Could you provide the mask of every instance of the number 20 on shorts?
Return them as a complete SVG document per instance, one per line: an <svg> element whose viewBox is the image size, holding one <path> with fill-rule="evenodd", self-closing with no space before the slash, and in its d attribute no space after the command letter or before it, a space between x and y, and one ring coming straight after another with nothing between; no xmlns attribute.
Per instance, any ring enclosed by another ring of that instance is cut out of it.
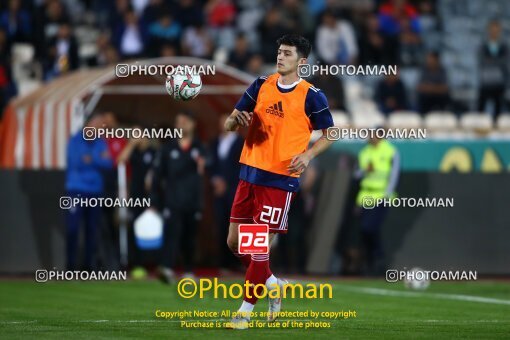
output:
<svg viewBox="0 0 510 340"><path fill-rule="evenodd" d="M266 224L240 224L238 228L238 250L239 254L268 254L269 250L269 226Z"/></svg>

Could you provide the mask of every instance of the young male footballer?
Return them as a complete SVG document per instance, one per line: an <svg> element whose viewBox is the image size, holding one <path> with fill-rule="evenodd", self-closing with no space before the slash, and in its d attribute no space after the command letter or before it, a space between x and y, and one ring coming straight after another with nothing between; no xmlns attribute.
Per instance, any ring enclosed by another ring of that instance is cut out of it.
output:
<svg viewBox="0 0 510 340"><path fill-rule="evenodd" d="M311 160L330 146L333 142L326 138L328 128L334 125L325 94L298 76L298 65L305 64L312 47L308 40L298 35L286 35L278 39L277 73L259 78L247 89L225 122L225 129L232 132L240 127L249 127L240 159L241 167L238 185L231 211L229 231L227 239L228 246L247 268L245 279L254 285L265 284L269 292L277 286L281 290L287 281L274 276L270 269L269 254L260 255L238 254L238 225L244 223L269 224L269 244L273 240L276 233L284 234L288 231L287 219L292 200L299 187L299 177ZM241 329L247 328L251 313L257 300L253 295L253 285L245 296L239 311L232 320L232 328ZM268 322L273 322L281 309L281 298L269 298ZM322 136L308 149L312 130L322 130Z"/></svg>

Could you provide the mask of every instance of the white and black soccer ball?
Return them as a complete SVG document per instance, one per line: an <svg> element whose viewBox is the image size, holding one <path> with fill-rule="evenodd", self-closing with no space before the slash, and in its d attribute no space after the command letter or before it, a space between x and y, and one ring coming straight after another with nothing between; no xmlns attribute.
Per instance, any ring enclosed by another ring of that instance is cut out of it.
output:
<svg viewBox="0 0 510 340"><path fill-rule="evenodd" d="M430 284L430 281L423 269L416 267L408 271L406 277L405 275L404 284L408 289L417 290L424 290L428 288Z"/></svg>
<svg viewBox="0 0 510 340"><path fill-rule="evenodd" d="M165 87L168 94L177 100L187 101L192 99L196 97L200 92L202 87L202 82L201 78L199 74L194 74L187 72L178 72L167 76Z"/></svg>

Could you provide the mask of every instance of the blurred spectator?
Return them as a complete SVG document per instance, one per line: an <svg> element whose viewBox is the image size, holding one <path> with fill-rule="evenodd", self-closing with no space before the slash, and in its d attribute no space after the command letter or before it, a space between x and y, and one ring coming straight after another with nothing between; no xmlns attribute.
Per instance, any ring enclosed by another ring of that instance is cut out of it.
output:
<svg viewBox="0 0 510 340"><path fill-rule="evenodd" d="M169 283L173 282L175 278L175 270L178 258L181 254L185 276L193 276L192 272L196 249L195 244L197 229L197 225L201 218L203 204L202 200L203 192L202 180L205 164L205 155L202 145L195 135L196 120L191 112L179 112L176 117L175 127L182 130L183 136L179 139L170 139L163 145L156 155L153 171L153 177L151 193L151 207L161 207L165 221L160 272L163 280Z"/></svg>
<svg viewBox="0 0 510 340"><path fill-rule="evenodd" d="M260 51L263 57L264 63L272 64L276 63L277 50L276 41L282 36L290 32L289 28L282 24L282 18L279 11L275 8L272 8L267 11L263 20L258 28L261 43L260 47Z"/></svg>
<svg viewBox="0 0 510 340"><path fill-rule="evenodd" d="M149 3L150 0L131 0L131 4L138 18L139 17L144 13L144 12Z"/></svg>
<svg viewBox="0 0 510 340"><path fill-rule="evenodd" d="M68 198L95 198L102 197L104 189L104 184L101 171L112 167L112 161L109 154L106 142L101 138L86 141L81 130L71 137L67 147L67 156L66 189ZM67 210L66 222L67 226L67 270L79 270L77 259L78 244L81 222L85 223L85 257L84 270L96 270L96 240L101 218L101 209L100 205L92 206L86 206L76 205ZM86 127L96 129L102 127L103 121L103 115L95 115L86 123Z"/></svg>
<svg viewBox="0 0 510 340"><path fill-rule="evenodd" d="M326 8L326 6L328 1L324 0L306 0L307 5L307 9L312 15L317 16L318 14L323 12Z"/></svg>
<svg viewBox="0 0 510 340"><path fill-rule="evenodd" d="M194 24L204 22L203 12L199 4L194 0L179 0L176 9L176 16L183 28L194 25Z"/></svg>
<svg viewBox="0 0 510 340"><path fill-rule="evenodd" d="M151 52L150 55L157 56L159 52L160 46L163 44L169 45L178 46L179 39L181 35L181 28L178 22L168 13L163 13L157 21L150 24L149 29L149 48Z"/></svg>
<svg viewBox="0 0 510 340"><path fill-rule="evenodd" d="M288 220L288 224L293 226L285 237L278 238L278 244L276 248L276 253L278 257L281 270L291 273L296 273L303 274L305 270L307 250L308 246L306 242L309 228L313 214L314 200L314 195L313 190L319 175L316 160L312 160L301 175L300 180L301 184L300 189L293 200L293 208L289 210Z"/></svg>
<svg viewBox="0 0 510 340"><path fill-rule="evenodd" d="M191 26L186 29L182 38L182 51L184 55L203 58L210 58L212 54L213 50L213 46L212 41L207 29L203 23L198 22Z"/></svg>
<svg viewBox="0 0 510 340"><path fill-rule="evenodd" d="M401 19L401 32L399 38L399 46L400 52L399 54L400 62L398 62L404 66L416 66L422 64L422 60L423 50L422 42L420 36L411 28L409 19Z"/></svg>
<svg viewBox="0 0 510 340"><path fill-rule="evenodd" d="M36 49L39 56L46 56L48 53L46 49L46 43L56 37L62 24L70 24L69 16L62 3L58 0L47 0L44 4L39 7L36 12L35 25L35 37Z"/></svg>
<svg viewBox="0 0 510 340"><path fill-rule="evenodd" d="M142 57L144 53L145 41L144 41L146 32L144 27L137 17L134 11L130 9L125 12L123 23L116 28L113 39L122 58L123 59L137 58Z"/></svg>
<svg viewBox="0 0 510 340"><path fill-rule="evenodd" d="M246 71L254 76L260 76L264 75L264 61L261 55L259 54L254 54L248 61Z"/></svg>
<svg viewBox="0 0 510 340"><path fill-rule="evenodd" d="M429 52L426 57L426 61L425 65L421 71L421 75L420 80L417 86L418 100L419 112L424 113L434 110L445 110L449 102L449 90L446 70L441 66L438 52Z"/></svg>
<svg viewBox="0 0 510 340"><path fill-rule="evenodd" d="M218 230L218 240L220 240L220 259L219 263L222 268L234 268L239 262L232 254L229 248L224 245L224 241L227 237L229 225L230 211L235 194L239 177L240 164L239 159L244 142L241 136L236 132L231 132L225 131L224 126L225 121L229 115L224 113L220 118L219 122L221 131L218 137L212 141L210 148L208 169L210 173L213 190L214 200L214 208L216 223Z"/></svg>
<svg viewBox="0 0 510 340"><path fill-rule="evenodd" d="M388 64L387 50L385 48L385 43L384 36L379 31L379 22L377 16L372 14L365 21L365 23L361 30L360 40L359 38L360 51L359 64L364 65L377 65Z"/></svg>
<svg viewBox="0 0 510 340"><path fill-rule="evenodd" d="M97 54L91 58L87 62L89 66L101 66L117 64L119 61L119 56L117 51L114 46L110 45L110 38L108 34L102 32L99 36L96 42L96 46Z"/></svg>
<svg viewBox="0 0 510 340"><path fill-rule="evenodd" d="M103 231L102 243L105 256L103 259L103 266L109 270L117 270L120 268L119 249L119 240L117 210L115 207L104 207L103 210L106 222L106 227ZM123 150L127 144L126 138L121 138L113 136L105 139L110 157L113 163L112 168L104 169L102 173L104 180L104 196L114 199L118 197L118 171L119 157ZM113 112L105 112L103 115L103 121L102 128L110 129L114 129L118 127L118 120Z"/></svg>
<svg viewBox="0 0 510 340"><path fill-rule="evenodd" d="M359 169L356 176L361 179L360 188L356 200L355 214L359 217L363 247L366 255L365 257L366 261L365 273L369 275L381 275L384 269L384 254L381 239L381 229L387 213L388 208L385 204L373 205L374 200L394 198L397 185L400 173L400 157L397 149L387 139L370 138L368 143L359 153L358 158Z"/></svg>
<svg viewBox="0 0 510 340"><path fill-rule="evenodd" d="M119 154L117 160L119 164L122 163L129 164L131 171L129 190L130 197L140 199L149 197L150 187L150 178L149 171L152 167L152 163L155 157L156 152L156 148L154 144L150 139L143 137L139 138L131 138ZM133 219L136 219L144 211L144 207L133 207ZM138 126L134 126L133 129L141 127Z"/></svg>
<svg viewBox="0 0 510 340"><path fill-rule="evenodd" d="M115 0L114 4L110 3L110 8L108 16L108 20L109 26L111 32L115 32L119 27L123 26L125 15L128 11L133 10L129 0Z"/></svg>
<svg viewBox="0 0 510 340"><path fill-rule="evenodd" d="M302 35L308 38L311 38L311 34L313 29L314 19L312 15L308 12L305 4L300 0L283 0L278 7L283 21L288 30L292 31L292 33Z"/></svg>
<svg viewBox="0 0 510 340"><path fill-rule="evenodd" d="M159 0L150 0L149 4L146 6L142 16L142 20L146 23L149 24L154 22L158 20L162 14L167 13L172 13L170 6L169 6L165 3L169 1Z"/></svg>
<svg viewBox="0 0 510 340"><path fill-rule="evenodd" d="M228 59L228 64L233 67L243 70L247 70L247 65L253 54L250 52L246 36L241 32L237 37L235 45L234 50L230 52Z"/></svg>
<svg viewBox="0 0 510 340"><path fill-rule="evenodd" d="M235 36L235 31L233 25L236 15L236 9L231 0L208 0L204 8L207 25L212 35L216 48L224 48L228 50L232 50L234 46Z"/></svg>
<svg viewBox="0 0 510 340"><path fill-rule="evenodd" d="M314 77L310 81L313 85L323 91L328 101L329 108L332 110L346 110L345 105L345 98L343 84L341 78L334 76L327 75L319 73Z"/></svg>
<svg viewBox="0 0 510 340"><path fill-rule="evenodd" d="M438 29L438 18L435 12L435 7L431 0L424 0L419 3L419 25L420 29L424 32L430 32Z"/></svg>
<svg viewBox="0 0 510 340"><path fill-rule="evenodd" d="M76 40L72 33L72 29L70 25L66 23L60 24L60 26L56 36L49 41L48 54L46 58L45 79L50 79L66 73L69 71L77 69L79 66L78 45Z"/></svg>
<svg viewBox="0 0 510 340"><path fill-rule="evenodd" d="M129 186L129 197L135 199L144 199L150 197L150 191L151 175L150 171L157 149L150 139L144 137L136 139L133 137L122 151L118 158L119 163L129 164L131 171ZM138 248L136 245L134 233L134 227L132 224L129 229L129 242L130 246L129 255L130 257L129 264L134 267L132 273L137 273L142 277L146 275L146 271L142 266L147 265L147 254ZM131 217L131 221L135 221L144 211L144 207L130 207ZM140 128L137 125L132 128Z"/></svg>
<svg viewBox="0 0 510 340"><path fill-rule="evenodd" d="M4 30L0 28L0 121L3 115L3 111L8 102L11 97L15 95L15 87L13 83L11 71L11 60L10 51L7 39L7 36Z"/></svg>
<svg viewBox="0 0 510 340"><path fill-rule="evenodd" d="M327 12L323 15L321 25L318 27L316 39L316 43L318 55L323 62L330 64L342 64L342 65L355 63L358 53L358 47L354 31L350 23L344 20L337 20L333 13Z"/></svg>
<svg viewBox="0 0 510 340"><path fill-rule="evenodd" d="M3 11L0 15L0 27L4 29L7 33L8 38L10 42L26 42L31 40L32 27L31 26L31 18L30 13L21 8L21 0L9 0L8 10Z"/></svg>
<svg viewBox="0 0 510 340"><path fill-rule="evenodd" d="M410 30L416 34L420 34L420 29L417 11L412 5L408 4L406 0L391 0L381 6L379 12L379 28L385 39L385 47L388 58L388 63L393 64L399 64L399 38L400 34L403 30L403 25L408 25Z"/></svg>
<svg viewBox="0 0 510 340"><path fill-rule="evenodd" d="M379 10L379 14L380 28L383 34L390 36L397 36L401 31L404 20L408 20L411 28L414 32L419 33L420 29L418 15L417 11L414 6L408 3L407 0L390 0L382 5Z"/></svg>
<svg viewBox="0 0 510 340"><path fill-rule="evenodd" d="M408 102L405 87L398 74L396 75L388 74L390 75L385 76L384 79L379 82L376 89L375 98L379 108L382 113L388 114L393 111L398 110L405 110L408 106Z"/></svg>
<svg viewBox="0 0 510 340"><path fill-rule="evenodd" d="M479 53L479 63L480 85L478 108L481 111L485 111L487 102L492 102L494 106L493 112L495 120L499 116L504 98L505 86L509 80L508 69L508 60L509 56L508 46L501 40L501 24L495 20L489 23L488 28L488 38L483 44Z"/></svg>

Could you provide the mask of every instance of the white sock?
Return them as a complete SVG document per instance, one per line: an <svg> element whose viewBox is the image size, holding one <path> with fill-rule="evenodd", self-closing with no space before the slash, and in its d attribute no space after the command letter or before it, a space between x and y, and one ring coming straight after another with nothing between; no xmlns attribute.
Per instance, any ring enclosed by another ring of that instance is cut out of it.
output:
<svg viewBox="0 0 510 340"><path fill-rule="evenodd" d="M277 282L278 282L276 277L273 274L266 280L265 284L268 290L272 290L276 288L277 288Z"/></svg>
<svg viewBox="0 0 510 340"><path fill-rule="evenodd" d="M238 312L241 312L241 316L242 315L248 319L250 319L250 316L254 308L254 305L248 302L244 301L243 301L241 306Z"/></svg>
<svg viewBox="0 0 510 340"><path fill-rule="evenodd" d="M246 301L243 301L241 306L239 310L239 311L244 312L252 312L254 308L254 304L252 304Z"/></svg>

